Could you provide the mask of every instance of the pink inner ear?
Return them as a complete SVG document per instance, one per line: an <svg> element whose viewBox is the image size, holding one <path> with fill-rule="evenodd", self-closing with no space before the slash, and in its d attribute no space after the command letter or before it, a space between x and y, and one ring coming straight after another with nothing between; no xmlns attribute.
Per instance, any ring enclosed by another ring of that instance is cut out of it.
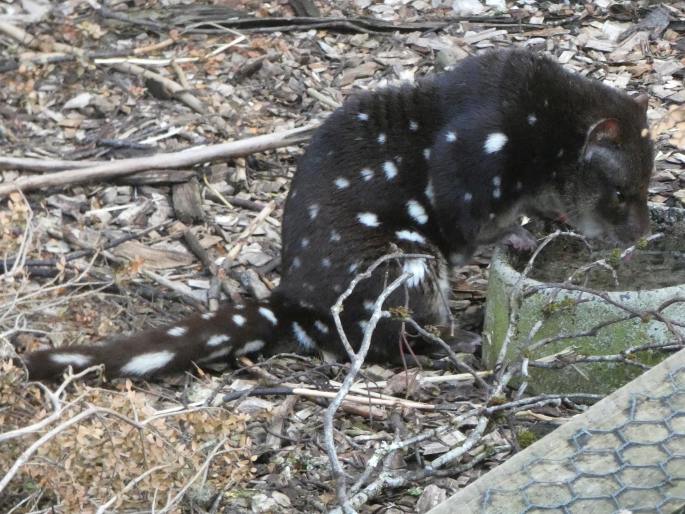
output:
<svg viewBox="0 0 685 514"><path fill-rule="evenodd" d="M602 120L592 127L588 139L593 142L599 142L603 140L608 140L616 142L620 139L620 128L618 120L614 118L610 118Z"/></svg>

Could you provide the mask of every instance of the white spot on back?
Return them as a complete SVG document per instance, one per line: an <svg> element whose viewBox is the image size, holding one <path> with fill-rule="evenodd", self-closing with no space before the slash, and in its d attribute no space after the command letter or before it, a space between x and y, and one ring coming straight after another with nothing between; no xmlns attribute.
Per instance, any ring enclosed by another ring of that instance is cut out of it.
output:
<svg viewBox="0 0 685 514"><path fill-rule="evenodd" d="M431 203L434 203L435 198L434 197L434 191L432 181L429 180L426 187L425 192L426 197L428 198Z"/></svg>
<svg viewBox="0 0 685 514"><path fill-rule="evenodd" d="M445 137L447 142L455 142L457 139L457 134L453 131L448 131Z"/></svg>
<svg viewBox="0 0 685 514"><path fill-rule="evenodd" d="M492 182L495 187L497 187L501 186L501 177L498 175L497 175L492 178Z"/></svg>
<svg viewBox="0 0 685 514"><path fill-rule="evenodd" d="M493 189L493 191L492 195L494 199L499 199L501 196L501 189L497 187Z"/></svg>
<svg viewBox="0 0 685 514"><path fill-rule="evenodd" d="M516 192L517 191L523 190L522 189L523 186L521 181L517 181L515 185Z"/></svg>
<svg viewBox="0 0 685 514"><path fill-rule="evenodd" d="M362 320L358 322L358 325L364 334L368 325L368 321L364 320Z"/></svg>
<svg viewBox="0 0 685 514"><path fill-rule="evenodd" d="M330 236L330 241L335 242L337 242L341 240L341 236L340 235L337 231L333 230L332 229Z"/></svg>
<svg viewBox="0 0 685 514"><path fill-rule="evenodd" d="M340 177L335 180L335 184L338 189L343 189L348 188L350 184L349 180L343 177Z"/></svg>
<svg viewBox="0 0 685 514"><path fill-rule="evenodd" d="M331 266L331 262L329 258L326 258L322 259L321 263L323 267L328 268Z"/></svg>
<svg viewBox="0 0 685 514"><path fill-rule="evenodd" d="M407 272L412 274L412 277L409 278L406 283L410 287L417 287L424 279L427 273L427 269L425 261L422 259L406 259L403 265L403 271Z"/></svg>
<svg viewBox="0 0 685 514"><path fill-rule="evenodd" d="M472 193L468 192L465 192L463 197L464 201L468 203L472 201L473 197Z"/></svg>
<svg viewBox="0 0 685 514"><path fill-rule="evenodd" d="M363 179L364 180L368 182L372 179L374 175L374 171L368 168L365 168L360 171L360 173Z"/></svg>
<svg viewBox="0 0 685 514"><path fill-rule="evenodd" d="M50 360L58 364L67 365L80 366L84 366L89 363L93 359L90 356L77 353L58 353L50 355Z"/></svg>
<svg viewBox="0 0 685 514"><path fill-rule="evenodd" d="M537 118L535 114L533 113L532 113L527 116L527 118L528 124L532 126L537 122Z"/></svg>
<svg viewBox="0 0 685 514"><path fill-rule="evenodd" d="M379 144L385 144L386 140L386 134L384 133L380 133L378 136L377 140Z"/></svg>
<svg viewBox="0 0 685 514"><path fill-rule="evenodd" d="M315 328L316 328L321 332L325 334L329 334L329 330L328 326L319 320L317 320L314 324Z"/></svg>
<svg viewBox="0 0 685 514"><path fill-rule="evenodd" d="M246 321L246 318L241 315L237 314L232 316L232 319L235 324L240 327L244 325Z"/></svg>
<svg viewBox="0 0 685 514"><path fill-rule="evenodd" d="M146 353L133 357L126 365L122 366L120 370L122 374L143 375L164 367L174 358L175 353L167 350L163 351Z"/></svg>
<svg viewBox="0 0 685 514"><path fill-rule="evenodd" d="M640 133L641 138L648 138L650 134L649 129L647 128L643 128Z"/></svg>
<svg viewBox="0 0 685 514"><path fill-rule="evenodd" d="M370 311L370 312L374 310L374 306L375 304L373 301L369 300L365 300L363 303L365 310Z"/></svg>
<svg viewBox="0 0 685 514"><path fill-rule="evenodd" d="M409 214L417 223L421 224L425 224L428 220L428 216L423 206L417 201L412 199L407 202L407 209Z"/></svg>
<svg viewBox="0 0 685 514"><path fill-rule="evenodd" d="M419 123L413 120L410 120L409 125L409 130L413 132L414 132L418 131L419 127Z"/></svg>
<svg viewBox="0 0 685 514"><path fill-rule="evenodd" d="M208 320L214 317L214 313L212 312L206 312L208 313L204 313L201 315L202 319L207 320Z"/></svg>
<svg viewBox="0 0 685 514"><path fill-rule="evenodd" d="M357 218L360 223L366 226L371 227L379 227L380 223L376 214L367 212L357 214Z"/></svg>
<svg viewBox="0 0 685 514"><path fill-rule="evenodd" d="M206 344L211 347L220 345L222 343L230 341L231 337L225 334L220 334L222 335L214 335L212 336L208 339Z"/></svg>
<svg viewBox="0 0 685 514"><path fill-rule="evenodd" d="M167 334L171 336L178 337L182 336L187 333L187 327L178 326L176 327L172 327L171 329L167 330Z"/></svg>
<svg viewBox="0 0 685 514"><path fill-rule="evenodd" d="M383 165L383 169L386 177L389 181L395 178L398 172L397 166L396 166L394 162L390 161L386 161Z"/></svg>
<svg viewBox="0 0 685 514"><path fill-rule="evenodd" d="M262 340L253 340L245 344L235 352L235 356L241 356L250 353L256 352L260 350L265 346L265 342Z"/></svg>
<svg viewBox="0 0 685 514"><path fill-rule="evenodd" d="M426 242L424 237L420 234L416 232L407 230L396 231L396 235L398 239L403 240L414 242L419 244L423 244Z"/></svg>
<svg viewBox="0 0 685 514"><path fill-rule="evenodd" d="M489 215L489 219L492 220L495 218L495 214L494 213L490 213Z"/></svg>
<svg viewBox="0 0 685 514"><path fill-rule="evenodd" d="M292 263L292 267L295 268L299 268L301 265L301 259L298 257L294 257Z"/></svg>
<svg viewBox="0 0 685 514"><path fill-rule="evenodd" d="M310 351L316 348L316 343L297 322L293 322L292 326L294 334L297 339L299 344L302 349Z"/></svg>
<svg viewBox="0 0 685 514"><path fill-rule="evenodd" d="M278 321L273 311L265 307L260 307L258 310L261 315L271 322L274 326L277 325Z"/></svg>
<svg viewBox="0 0 685 514"><path fill-rule="evenodd" d="M356 273L356 272L358 269L360 264L357 262L355 262L350 265L348 269L350 273Z"/></svg>
<svg viewBox="0 0 685 514"><path fill-rule="evenodd" d="M311 204L308 209L310 218L310 219L314 220L317 216L319 212L319 205L317 204Z"/></svg>
<svg viewBox="0 0 685 514"><path fill-rule="evenodd" d="M301 247L303 248L307 248L309 245L309 239L307 238L303 238L301 241Z"/></svg>
<svg viewBox="0 0 685 514"><path fill-rule="evenodd" d="M561 158L564 154L564 149L562 148L558 151L557 156L557 158Z"/></svg>
<svg viewBox="0 0 685 514"><path fill-rule="evenodd" d="M484 144L484 149L486 153L494 153L500 151L504 146L507 143L508 139L506 135L500 132L496 132L488 135Z"/></svg>
<svg viewBox="0 0 685 514"><path fill-rule="evenodd" d="M431 153L431 149L429 148L425 148L423 151L423 155L426 160L429 160L430 158Z"/></svg>
<svg viewBox="0 0 685 514"><path fill-rule="evenodd" d="M368 114L364 113L358 113L357 118L361 121L368 121L369 117Z"/></svg>

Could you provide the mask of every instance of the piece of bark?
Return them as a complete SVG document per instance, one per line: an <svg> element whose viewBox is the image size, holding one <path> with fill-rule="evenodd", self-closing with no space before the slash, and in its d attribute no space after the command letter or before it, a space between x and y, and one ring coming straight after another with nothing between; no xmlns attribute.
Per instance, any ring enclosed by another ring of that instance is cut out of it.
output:
<svg viewBox="0 0 685 514"><path fill-rule="evenodd" d="M173 187L172 196L172 204L177 218L185 224L190 224L193 222L203 222L205 217L202 208L202 201L199 182L194 178L186 183L177 185Z"/></svg>

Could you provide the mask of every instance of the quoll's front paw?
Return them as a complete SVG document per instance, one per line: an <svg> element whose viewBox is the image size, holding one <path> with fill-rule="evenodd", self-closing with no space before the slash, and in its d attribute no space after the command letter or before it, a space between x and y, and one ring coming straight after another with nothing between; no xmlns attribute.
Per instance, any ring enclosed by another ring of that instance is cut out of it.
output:
<svg viewBox="0 0 685 514"><path fill-rule="evenodd" d="M517 227L514 231L505 236L502 241L505 245L513 249L518 252L531 252L537 248L538 244L537 239L532 234L522 227Z"/></svg>

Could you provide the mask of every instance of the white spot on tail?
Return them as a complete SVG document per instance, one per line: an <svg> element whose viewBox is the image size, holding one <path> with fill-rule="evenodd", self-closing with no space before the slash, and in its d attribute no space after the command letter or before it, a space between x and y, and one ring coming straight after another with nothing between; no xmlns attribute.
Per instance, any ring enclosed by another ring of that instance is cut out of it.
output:
<svg viewBox="0 0 685 514"><path fill-rule="evenodd" d="M500 132L489 134L484 144L484 149L486 153L494 153L500 151L504 147L508 140L508 137L504 134Z"/></svg>
<svg viewBox="0 0 685 514"><path fill-rule="evenodd" d="M385 144L386 140L386 134L384 133L380 133L378 136L377 140L379 144Z"/></svg>
<svg viewBox="0 0 685 514"><path fill-rule="evenodd" d="M241 356L250 353L256 352L260 350L265 346L265 342L262 340L255 340L248 342L240 348L235 352L235 356Z"/></svg>
<svg viewBox="0 0 685 514"><path fill-rule="evenodd" d="M409 125L409 130L413 132L414 132L418 131L419 127L419 123L413 120L410 120Z"/></svg>
<svg viewBox="0 0 685 514"><path fill-rule="evenodd" d="M406 205L409 214L417 223L421 224L425 224L428 220L428 216L423 206L417 201L412 199L408 201Z"/></svg>
<svg viewBox="0 0 685 514"><path fill-rule="evenodd" d="M297 322L293 322L292 326L294 334L297 339L299 344L302 349L310 351L316 349L316 343Z"/></svg>
<svg viewBox="0 0 685 514"><path fill-rule="evenodd" d="M452 131L448 131L446 134L446 141L449 142L455 142L457 139L457 135L456 133Z"/></svg>
<svg viewBox="0 0 685 514"><path fill-rule="evenodd" d="M383 165L383 169L386 177L389 181L393 179L397 176L398 172L397 166L391 161L386 161Z"/></svg>
<svg viewBox="0 0 685 514"><path fill-rule="evenodd" d="M343 177L339 177L335 180L335 184L338 189L343 189L348 188L350 184L349 180Z"/></svg>
<svg viewBox="0 0 685 514"><path fill-rule="evenodd" d="M410 287L416 287L420 285L423 281L427 273L427 269L425 261L422 259L407 259L403 265L403 271L410 273L413 275L407 280L406 284Z"/></svg>
<svg viewBox="0 0 685 514"><path fill-rule="evenodd" d="M67 365L80 366L84 366L89 363L92 359L92 357L86 355L75 353L58 353L50 355L50 360L58 364Z"/></svg>
<svg viewBox="0 0 685 514"><path fill-rule="evenodd" d="M214 351L207 355L197 360L196 362L200 364L213 361L221 357L223 357L231 353L233 347L229 346L229 347L222 348Z"/></svg>
<svg viewBox="0 0 685 514"><path fill-rule="evenodd" d="M423 155L426 160L429 160L430 158L431 153L431 149L429 148L425 148L423 151Z"/></svg>
<svg viewBox="0 0 685 514"><path fill-rule="evenodd" d="M310 218L312 221L316 218L319 212L319 205L317 204L311 204L308 209Z"/></svg>
<svg viewBox="0 0 685 514"><path fill-rule="evenodd" d="M329 329L327 325L322 322L318 320L314 323L315 328L319 329L318 330L324 334L328 334L329 333Z"/></svg>
<svg viewBox="0 0 685 514"><path fill-rule="evenodd" d="M396 231L396 235L398 239L413 242L420 244L424 244L426 241L424 237L420 234L416 232L407 230Z"/></svg>
<svg viewBox="0 0 685 514"><path fill-rule="evenodd" d="M376 214L367 212L357 214L357 218L360 223L366 226L371 227L379 227L380 223Z"/></svg>
<svg viewBox="0 0 685 514"><path fill-rule="evenodd" d="M373 178L374 174L374 171L368 168L365 168L360 171L360 173L364 181L369 181Z"/></svg>
<svg viewBox="0 0 685 514"><path fill-rule="evenodd" d="M139 375L143 375L164 367L174 358L175 354L176 353L166 350L165 351L145 353L134 357L125 365L121 367L120 371L122 374Z"/></svg>
<svg viewBox="0 0 685 514"><path fill-rule="evenodd" d="M369 117L368 114L364 113L358 113L357 118L361 121L368 121Z"/></svg>
<svg viewBox="0 0 685 514"><path fill-rule="evenodd" d="M235 324L240 327L244 325L246 321L246 319L243 315L235 314L237 315L233 315L232 319Z"/></svg>
<svg viewBox="0 0 685 514"><path fill-rule="evenodd" d="M171 336L178 337L182 336L187 333L187 329L186 327L178 326L179 327L174 327L168 330L167 334Z"/></svg>
<svg viewBox="0 0 685 514"><path fill-rule="evenodd" d="M261 315L271 322L274 326L277 325L278 321L273 311L265 307L260 307L258 310Z"/></svg>
<svg viewBox="0 0 685 514"><path fill-rule="evenodd" d="M532 126L537 122L537 118L535 114L533 113L532 113L527 116L527 118L528 124Z"/></svg>
<svg viewBox="0 0 685 514"><path fill-rule="evenodd" d="M231 337L225 334L221 334L223 335L216 335L212 336L208 339L206 344L211 347L220 345L222 343L230 341Z"/></svg>

